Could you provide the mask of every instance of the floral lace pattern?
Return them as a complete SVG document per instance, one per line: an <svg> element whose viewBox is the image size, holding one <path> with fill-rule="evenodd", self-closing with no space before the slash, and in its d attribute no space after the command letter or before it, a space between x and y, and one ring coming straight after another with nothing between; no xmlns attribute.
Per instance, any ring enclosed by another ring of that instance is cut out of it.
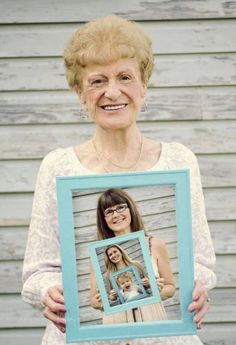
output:
<svg viewBox="0 0 236 345"><path fill-rule="evenodd" d="M67 176L91 174L92 172L83 167L79 161L72 147L65 149L58 149L53 151L46 156L43 161L40 168L37 180L33 205L32 215L28 239L23 270L23 287L22 296L25 301L38 308L43 308L42 299L44 295L49 287L62 284L60 255L59 230L57 215L56 186L56 176ZM197 160L195 156L191 151L181 144L175 143L162 143L162 152L159 161L151 170L190 169L192 218L195 271L195 278L199 279L203 282L207 289L213 288L216 282L216 278L213 270L215 262L215 256L205 214L205 209L199 170ZM98 341L77 343L83 345L141 345L146 344L150 345L154 344L171 345L198 345L202 344L200 340L197 336L180 336L178 337L172 337L124 340ZM65 336L49 321L42 341L42 345L66 345Z"/></svg>

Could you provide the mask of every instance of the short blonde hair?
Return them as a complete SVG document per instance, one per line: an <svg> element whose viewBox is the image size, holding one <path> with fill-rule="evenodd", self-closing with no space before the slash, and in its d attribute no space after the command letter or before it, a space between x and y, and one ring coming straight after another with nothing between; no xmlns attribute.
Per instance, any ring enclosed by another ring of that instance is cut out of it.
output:
<svg viewBox="0 0 236 345"><path fill-rule="evenodd" d="M106 65L111 62L116 61L122 58L136 58L139 64L142 82L146 86L153 70L154 61L151 41L141 26L136 23L114 15L92 21L87 23L74 33L65 50L64 55L64 60L68 84L72 88L76 87L82 89L82 83L83 71L85 67L94 64Z"/></svg>

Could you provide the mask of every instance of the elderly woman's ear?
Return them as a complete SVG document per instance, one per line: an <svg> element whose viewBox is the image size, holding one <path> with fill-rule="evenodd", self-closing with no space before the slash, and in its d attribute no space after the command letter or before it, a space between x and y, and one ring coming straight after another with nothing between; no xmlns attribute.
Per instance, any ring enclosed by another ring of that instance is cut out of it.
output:
<svg viewBox="0 0 236 345"><path fill-rule="evenodd" d="M145 84L142 85L141 97L143 98L143 102L145 102L146 95L147 89L147 85Z"/></svg>
<svg viewBox="0 0 236 345"><path fill-rule="evenodd" d="M77 85L75 87L75 91L77 94L79 98L81 106L84 109L82 110L87 110L86 101L85 96L81 88Z"/></svg>

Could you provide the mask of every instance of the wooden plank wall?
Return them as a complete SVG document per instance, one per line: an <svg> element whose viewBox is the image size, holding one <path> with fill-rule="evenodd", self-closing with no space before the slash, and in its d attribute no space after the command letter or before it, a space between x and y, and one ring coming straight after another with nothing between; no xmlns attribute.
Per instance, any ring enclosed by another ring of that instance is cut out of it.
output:
<svg viewBox="0 0 236 345"><path fill-rule="evenodd" d="M157 1L123 0L118 1L52 0L31 1L23 0L0 0L0 90L0 145L0 244L0 334L1 344L39 345L45 323L39 312L22 302L20 298L22 262L26 241L36 174L42 157L49 151L60 146L69 146L86 139L93 132L93 124L78 117L78 99L68 88L65 79L62 58L64 44L72 32L85 21L113 13L139 21L152 38L156 57L156 67L151 81L147 102L149 112L140 114L139 125L145 135L165 141L179 141L187 145L197 154L201 170L208 217L217 256L216 270L218 277L217 287L211 292L211 308L199 333L205 345L234 345L236 337L235 325L236 319L236 275L235 271L236 245L236 221L235 212L236 190L235 168L236 148L235 118L236 106L236 39L236 1L218 0L183 1L167 0Z"/></svg>

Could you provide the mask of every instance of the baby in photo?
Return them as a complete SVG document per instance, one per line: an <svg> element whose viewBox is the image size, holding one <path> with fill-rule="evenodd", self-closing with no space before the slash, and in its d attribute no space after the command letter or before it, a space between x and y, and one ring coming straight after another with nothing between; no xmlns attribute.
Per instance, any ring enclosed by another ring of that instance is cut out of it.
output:
<svg viewBox="0 0 236 345"><path fill-rule="evenodd" d="M134 282L132 273L130 272L125 272L121 274L116 278L116 281L119 287L120 287L120 291L123 297L125 302L137 297L138 295L139 297L142 292L141 288Z"/></svg>

